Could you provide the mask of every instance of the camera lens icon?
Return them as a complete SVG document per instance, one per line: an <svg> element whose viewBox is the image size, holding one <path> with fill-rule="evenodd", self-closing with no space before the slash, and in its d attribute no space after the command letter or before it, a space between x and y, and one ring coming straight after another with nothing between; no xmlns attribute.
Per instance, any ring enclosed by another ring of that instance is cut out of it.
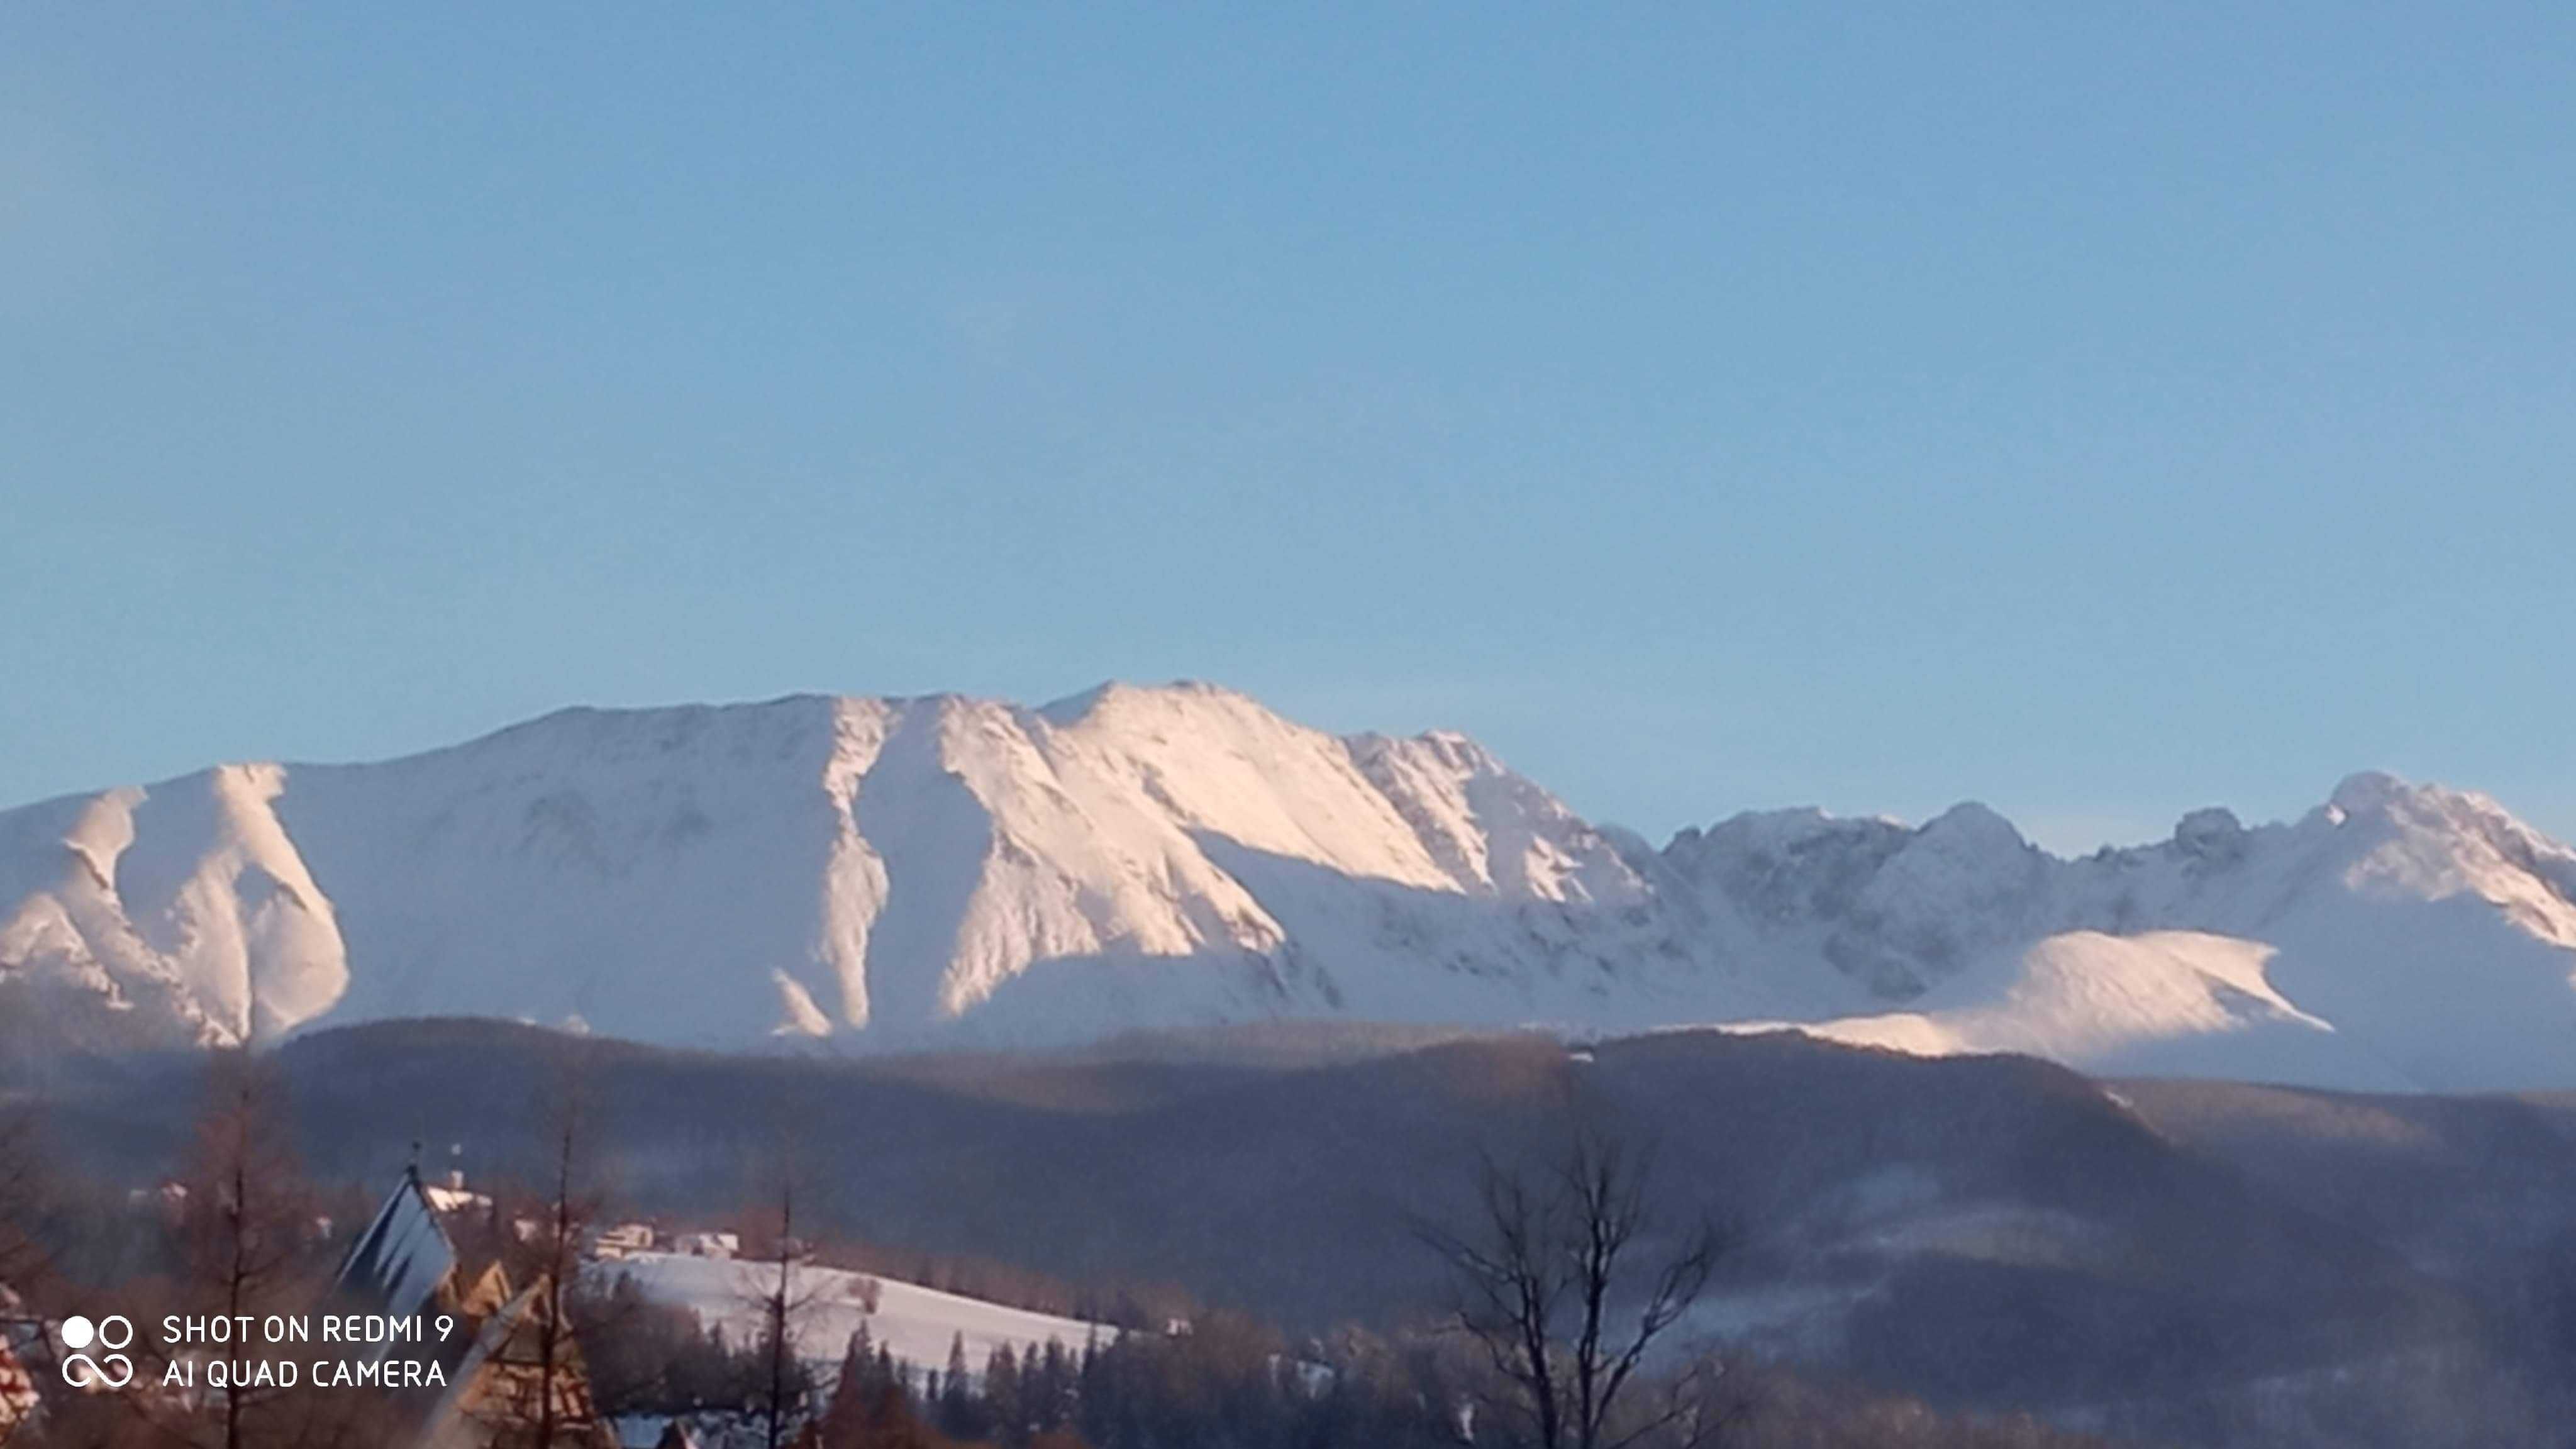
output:
<svg viewBox="0 0 2576 1449"><path fill-rule="evenodd" d="M62 1379L73 1388L119 1390L133 1382L134 1364L122 1351L132 1343L135 1331L131 1322L122 1315L110 1315L95 1323L84 1315L71 1315L60 1324L59 1336L66 1351L61 1362ZM94 1345L105 1351L95 1359L86 1351Z"/></svg>

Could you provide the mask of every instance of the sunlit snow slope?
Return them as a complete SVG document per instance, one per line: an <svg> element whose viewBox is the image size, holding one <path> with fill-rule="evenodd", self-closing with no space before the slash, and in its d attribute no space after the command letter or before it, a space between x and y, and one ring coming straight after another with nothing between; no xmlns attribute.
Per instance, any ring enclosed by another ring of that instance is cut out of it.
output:
<svg viewBox="0 0 2576 1449"><path fill-rule="evenodd" d="M1340 739L1288 723L1233 692L1185 686L1104 689L1039 710L949 697L903 700L795 698L744 707L562 712L450 750L375 765L243 767L0 814L0 969L94 993L213 1042L266 1036L310 1022L458 1013L568 1021L651 1040L733 1045L774 1035L866 1035L878 1045L965 1030L1006 1042L1075 1040L1122 1028L1317 1014L1508 1023L1633 1013L1708 975L1630 864L1592 828L1462 737Z"/></svg>
<svg viewBox="0 0 2576 1449"><path fill-rule="evenodd" d="M2299 823L2244 829L2224 811L2198 811L2164 844L2067 862L2034 849L1992 811L1966 804L1921 827L1793 812L1740 816L1657 849L1590 825L1462 736L1334 737L1291 724L1237 693L1189 684L1101 689L1039 710L968 699L791 698L758 705L558 713L455 748L374 765L230 765L172 782L0 811L0 973L7 1009L66 1038L125 1043L264 1040L309 1025L440 1013L516 1017L675 1044L1045 1045L1143 1029L1285 1016L1618 1030L1701 1022L1799 1022L1832 1036L1925 1051L2028 1050L2096 1069L2428 1088L2576 1085L2576 857L2477 796L2358 775Z"/></svg>
<svg viewBox="0 0 2576 1449"><path fill-rule="evenodd" d="M911 1371L936 1370L947 1364L952 1348L962 1344L970 1371L978 1375L996 1350L1008 1346L1016 1356L1043 1353L1050 1342L1077 1356L1088 1346L1111 1343L1122 1335L1116 1328L1001 1305L887 1278L806 1265L787 1268L786 1292L800 1306L786 1336L799 1357L824 1370L836 1369L861 1329ZM590 1265L585 1272L602 1288L629 1279L647 1301L690 1309L702 1323L737 1344L762 1342L769 1305L781 1289L780 1264L647 1253Z"/></svg>

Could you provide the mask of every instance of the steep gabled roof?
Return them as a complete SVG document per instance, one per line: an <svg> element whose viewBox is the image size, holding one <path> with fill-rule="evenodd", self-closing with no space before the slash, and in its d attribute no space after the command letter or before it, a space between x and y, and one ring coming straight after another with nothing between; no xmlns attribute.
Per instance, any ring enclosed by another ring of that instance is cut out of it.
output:
<svg viewBox="0 0 2576 1449"><path fill-rule="evenodd" d="M406 1318L417 1315L456 1266L457 1254L427 1199L416 1171L407 1168L403 1178L351 1250L334 1284L334 1295L359 1310Z"/></svg>

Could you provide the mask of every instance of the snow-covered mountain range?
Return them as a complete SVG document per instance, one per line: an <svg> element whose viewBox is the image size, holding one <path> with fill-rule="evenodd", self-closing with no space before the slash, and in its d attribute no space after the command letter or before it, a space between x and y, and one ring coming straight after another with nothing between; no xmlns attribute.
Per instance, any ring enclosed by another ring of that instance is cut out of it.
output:
<svg viewBox="0 0 2576 1449"><path fill-rule="evenodd" d="M569 1022L646 1041L732 1047L811 1037L859 1046L1065 1044L1133 1030L1290 1016L1626 1031L1681 1025L1790 1023L1831 1037L1925 1051L2023 1050L2102 1072L2205 1075L2393 1089L2576 1087L2576 856L2480 796L2361 774L2298 822L2246 829L2224 810L2195 811L2166 843L2068 861L2045 854L1985 807L1964 804L1920 827L1801 811L1740 815L1659 848L1587 822L1461 735L1336 737L1290 723L1236 692L1185 684L1106 687L1038 709L962 698L795 697L756 705L557 713L451 749L372 765L243 765L0 812L0 976L8 1005L76 1038L242 1042L340 1022L452 1013Z"/></svg>

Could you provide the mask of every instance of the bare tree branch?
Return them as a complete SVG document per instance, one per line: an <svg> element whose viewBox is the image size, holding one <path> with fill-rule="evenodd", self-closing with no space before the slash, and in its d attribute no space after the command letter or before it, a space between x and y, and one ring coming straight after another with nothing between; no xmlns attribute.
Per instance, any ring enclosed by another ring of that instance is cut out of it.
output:
<svg viewBox="0 0 2576 1449"><path fill-rule="evenodd" d="M1510 1170L1488 1153L1478 1155L1473 1214L1461 1227L1417 1218L1413 1232L1448 1268L1454 1294L1449 1317L1455 1329L1479 1347L1502 1392L1483 1395L1482 1405L1525 1425L1541 1449L1623 1449L1693 1421L1696 1409L1677 1383L1661 1409L1639 1416L1630 1409L1639 1375L1650 1368L1655 1349L1705 1291L1720 1248L1715 1234L1704 1226L1686 1234L1666 1258L1648 1264L1643 1256L1659 1235L1650 1209L1651 1158L1580 1121L1554 1163L1535 1173Z"/></svg>

